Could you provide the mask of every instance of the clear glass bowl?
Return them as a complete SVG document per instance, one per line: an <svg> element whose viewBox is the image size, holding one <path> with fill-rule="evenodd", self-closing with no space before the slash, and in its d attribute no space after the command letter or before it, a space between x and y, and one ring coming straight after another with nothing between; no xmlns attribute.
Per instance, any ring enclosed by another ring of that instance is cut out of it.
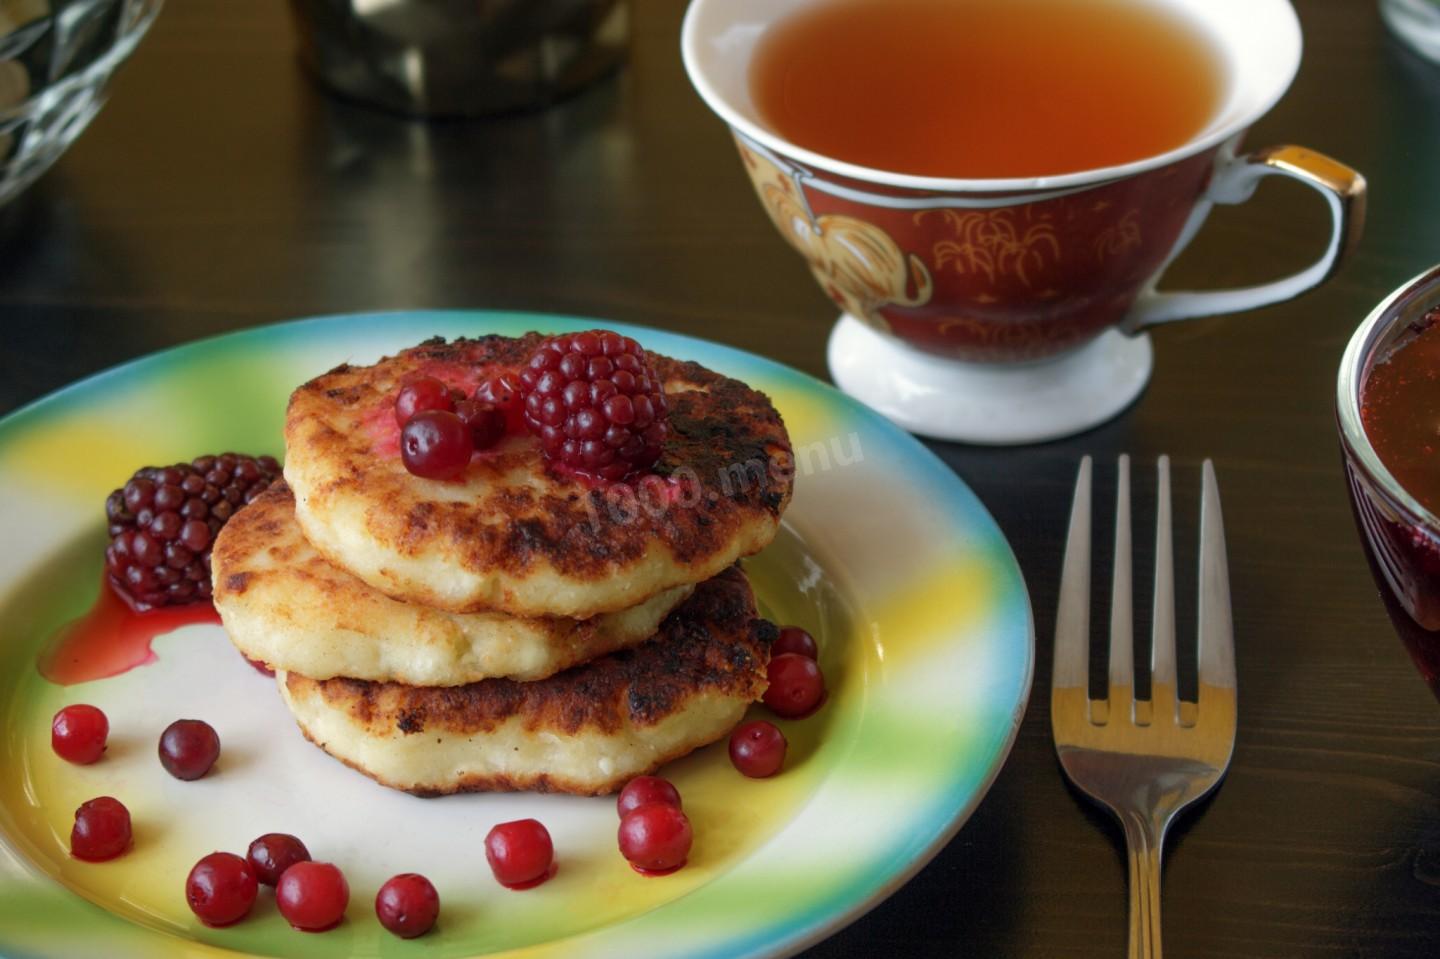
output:
<svg viewBox="0 0 1440 959"><path fill-rule="evenodd" d="M1440 307L1440 269L1439 265L1411 280L1380 303L1353 334L1342 360L1337 381L1337 423L1352 506L1372 572L1393 624L1425 680L1440 698L1440 519L1402 486L1383 463L1362 426L1361 399L1370 371L1407 340L1432 323L1426 316Z"/></svg>
<svg viewBox="0 0 1440 959"><path fill-rule="evenodd" d="M1380 0L1380 11L1383 18L1393 31L1414 49L1432 61L1440 62L1440 0Z"/></svg>
<svg viewBox="0 0 1440 959"><path fill-rule="evenodd" d="M0 0L0 204L7 203L47 170L85 128L103 105L106 85L115 68L132 52L159 12L164 0Z"/></svg>

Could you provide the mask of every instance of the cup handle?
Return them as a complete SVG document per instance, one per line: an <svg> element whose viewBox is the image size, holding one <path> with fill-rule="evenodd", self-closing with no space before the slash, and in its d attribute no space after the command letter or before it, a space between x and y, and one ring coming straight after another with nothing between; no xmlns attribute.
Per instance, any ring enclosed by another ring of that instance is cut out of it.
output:
<svg viewBox="0 0 1440 959"><path fill-rule="evenodd" d="M1311 266L1291 276L1260 285L1217 291L1156 292L1153 288L1141 293L1121 327L1131 335L1156 324L1194 317L1239 312L1291 299L1331 277L1358 241L1364 221L1366 181L1361 174L1342 163L1299 146L1276 146L1225 161L1217 170L1204 197L1210 203L1239 204L1251 198L1260 179L1276 174L1296 179L1317 191L1327 202L1331 212L1332 235L1326 252Z"/></svg>

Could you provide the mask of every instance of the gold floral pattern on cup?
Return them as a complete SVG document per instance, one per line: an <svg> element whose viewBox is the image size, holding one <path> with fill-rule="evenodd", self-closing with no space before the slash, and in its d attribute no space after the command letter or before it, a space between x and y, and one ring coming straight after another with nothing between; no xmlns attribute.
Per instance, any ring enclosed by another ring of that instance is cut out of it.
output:
<svg viewBox="0 0 1440 959"><path fill-rule="evenodd" d="M804 257L814 276L832 300L854 316L888 332L888 324L880 310L886 306L917 307L929 303L935 287L929 270L919 256L905 253L886 231L856 217L840 214L813 215L798 186L778 165L740 144L739 149L749 175L767 213L788 242Z"/></svg>

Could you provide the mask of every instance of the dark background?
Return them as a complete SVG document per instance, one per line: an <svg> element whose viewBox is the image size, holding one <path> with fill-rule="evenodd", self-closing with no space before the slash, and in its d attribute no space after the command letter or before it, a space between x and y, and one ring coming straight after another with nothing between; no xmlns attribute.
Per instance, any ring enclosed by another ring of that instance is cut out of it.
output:
<svg viewBox="0 0 1440 959"><path fill-rule="evenodd" d="M1324 288L1290 304L1156 331L1156 376L1138 404L1111 424L1069 441L1012 450L933 444L991 509L1015 548L1032 593L1040 648L1033 700L1010 761L973 819L927 869L873 913L813 949L812 956L1119 956L1125 948L1125 878L1121 834L1066 787L1054 758L1048 719L1049 642L1066 508L1078 456L1097 453L1100 489L1111 488L1115 453L1132 452L1140 463L1137 509L1148 509L1149 462L1162 451L1176 459L1181 582L1192 577L1199 461L1217 461L1228 527L1240 685L1240 727L1233 766L1224 787L1174 833L1163 882L1166 947L1172 957L1287 956L1432 957L1440 953L1440 711L1392 634L1356 541L1340 473L1332 410L1336 367L1349 333L1385 293L1440 259L1440 71L1396 43L1366 0L1299 0L1307 55L1290 95L1252 131L1251 146L1294 141L1330 154L1364 171L1371 185L1367 234L1348 266ZM723 125L706 111L683 74L678 51L680 0L635 0L632 58L619 75L546 112L471 123L415 124L328 99L298 69L287 9L276 1L173 0L113 86L113 100L50 174L0 214L0 414L107 366L180 342L273 321L322 313L416 307L514 308L606 317L683 331L759 352L823 377L823 346L834 311L755 202ZM1174 286L1230 285L1266 279L1314 258L1328 233L1322 204L1307 190L1271 179L1247 206L1220 210L1170 275Z"/></svg>

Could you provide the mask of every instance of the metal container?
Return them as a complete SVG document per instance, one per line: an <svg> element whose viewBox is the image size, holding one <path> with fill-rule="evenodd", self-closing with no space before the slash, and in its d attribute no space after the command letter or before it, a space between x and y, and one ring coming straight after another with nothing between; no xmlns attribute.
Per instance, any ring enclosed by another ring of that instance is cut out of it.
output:
<svg viewBox="0 0 1440 959"><path fill-rule="evenodd" d="M290 0L301 38L301 60L325 85L341 95L398 112L428 117L481 115L540 107L584 86L613 70L624 56L629 30L629 0Z"/></svg>

